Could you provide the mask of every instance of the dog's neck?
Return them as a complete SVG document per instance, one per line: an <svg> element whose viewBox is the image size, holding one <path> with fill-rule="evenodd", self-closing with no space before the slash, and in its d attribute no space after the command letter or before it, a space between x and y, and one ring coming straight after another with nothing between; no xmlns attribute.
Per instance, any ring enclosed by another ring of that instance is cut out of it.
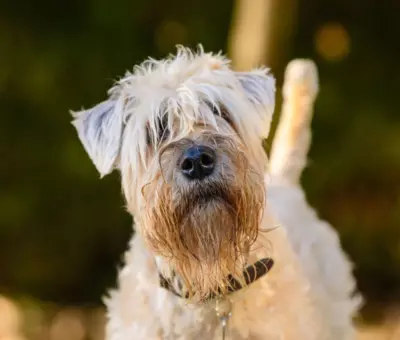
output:
<svg viewBox="0 0 400 340"><path fill-rule="evenodd" d="M228 294L233 293L251 284L268 273L274 264L273 259L266 257L261 259L255 259L248 263L243 269L244 282L240 282L231 274L227 276L228 288ZM175 295L186 300L190 298L188 291L175 271L170 269L170 268L163 257L156 256L155 259L157 268L159 272L160 286L166 289ZM209 296L204 301L223 298L223 296L218 294L219 289L217 292L210 292Z"/></svg>
<svg viewBox="0 0 400 340"><path fill-rule="evenodd" d="M245 279L244 283L239 282L233 275L229 275L227 279L229 287L228 288L228 294L233 293L251 284L268 273L272 267L274 263L271 258L264 258L249 265L243 269L243 275ZM172 278L168 279L159 272L160 280L160 286L168 290L175 295L185 299L189 299L189 294L185 291L183 286L177 275L173 272ZM211 292L207 300L224 298L215 293Z"/></svg>

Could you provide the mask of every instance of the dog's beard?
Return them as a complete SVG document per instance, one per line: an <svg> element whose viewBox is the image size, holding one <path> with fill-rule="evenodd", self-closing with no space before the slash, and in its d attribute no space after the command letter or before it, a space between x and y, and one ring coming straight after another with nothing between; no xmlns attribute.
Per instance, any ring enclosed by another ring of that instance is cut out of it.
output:
<svg viewBox="0 0 400 340"><path fill-rule="evenodd" d="M250 246L256 240L264 202L264 188L262 176L254 171L248 166L243 166L236 170L237 177L231 177L227 180L195 182L182 188L177 189L161 180L155 189L156 197L149 206L142 230L143 235L154 252L163 258L168 263L169 275L173 273L179 277L187 294L194 300L200 301L206 299L211 295L225 295L229 289L228 275L231 275L244 285L244 278L243 271Z"/></svg>

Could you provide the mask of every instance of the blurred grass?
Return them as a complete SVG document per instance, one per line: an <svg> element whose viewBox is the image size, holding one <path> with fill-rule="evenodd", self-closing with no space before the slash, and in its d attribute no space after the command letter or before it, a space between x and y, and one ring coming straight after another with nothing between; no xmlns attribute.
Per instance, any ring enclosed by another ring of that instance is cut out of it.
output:
<svg viewBox="0 0 400 340"><path fill-rule="evenodd" d="M104 340L104 332L105 312L103 308L87 307L89 308L51 304L30 300L17 301L18 303L0 296L0 339L3 340Z"/></svg>
<svg viewBox="0 0 400 340"><path fill-rule="evenodd" d="M9 299L0 296L0 340L104 340L105 310L102 308L90 308L58 306L53 304L42 304L36 301L23 301L16 303ZM368 325L360 324L358 328L358 333L357 340L396 340L400 338L400 308L395 311L388 311L384 321L376 325Z"/></svg>

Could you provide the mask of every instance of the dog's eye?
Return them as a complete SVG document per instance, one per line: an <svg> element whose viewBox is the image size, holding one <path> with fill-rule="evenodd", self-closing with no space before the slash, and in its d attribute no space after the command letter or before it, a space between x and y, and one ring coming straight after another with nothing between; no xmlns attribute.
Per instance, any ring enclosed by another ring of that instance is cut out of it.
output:
<svg viewBox="0 0 400 340"><path fill-rule="evenodd" d="M158 119L157 123L158 125L157 129L158 133L158 138L159 142L163 142L164 141L168 138L169 134L168 123L168 119L167 115L165 115L161 118L163 119Z"/></svg>
<svg viewBox="0 0 400 340"><path fill-rule="evenodd" d="M228 111L225 107L221 107L220 110L221 117L230 125L234 128L235 127L230 115Z"/></svg>
<svg viewBox="0 0 400 340"><path fill-rule="evenodd" d="M235 125L234 123L229 112L226 107L224 107L221 103L219 106L219 110L213 105L209 105L215 115L221 116L235 131L236 129Z"/></svg>
<svg viewBox="0 0 400 340"><path fill-rule="evenodd" d="M149 125L147 125L146 130L146 132L147 144L150 145L154 144L154 139L156 139L158 144L163 142L168 138L169 134L168 123L168 118L165 114L162 118L158 118L156 124L157 138L153 138L156 136L153 136L153 132L150 130Z"/></svg>

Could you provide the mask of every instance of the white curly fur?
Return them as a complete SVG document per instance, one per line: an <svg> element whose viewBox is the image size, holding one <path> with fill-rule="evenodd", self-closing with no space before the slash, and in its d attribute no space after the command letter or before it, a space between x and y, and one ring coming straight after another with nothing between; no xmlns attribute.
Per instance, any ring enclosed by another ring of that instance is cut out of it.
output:
<svg viewBox="0 0 400 340"><path fill-rule="evenodd" d="M287 94L298 85L288 81L285 90L286 107L275 142L270 164L271 174L266 173L267 203L260 229L273 229L267 234L260 235L249 257L250 263L264 257L273 257L275 264L271 272L256 282L232 295L233 307L228 329L228 339L309 340L350 340L354 337L352 318L359 303L350 296L355 287L348 261L341 249L337 235L329 225L321 221L307 204L298 180L304 165L309 141L309 122L317 86L315 77L310 86L304 85L299 108L289 103L299 98ZM146 183L152 174L147 171L145 145L146 138L144 129L146 122L154 122L154 116L160 117L166 98L168 114L177 114L173 107L183 108L183 113L176 117L181 126L170 127L174 133L169 138L178 139L187 134L199 118L218 129L217 120L200 104L203 99L222 102L230 111L239 128L238 132L261 162L267 162L266 155L260 156L261 139L268 135L274 103L274 82L265 69L240 74L230 70L228 60L221 56L204 53L201 49L197 54L181 47L177 55L162 61L149 60L121 79L111 91L109 100L92 109L75 114L74 122L84 146L100 173L104 175L120 167L127 200L141 200L135 177ZM193 306L160 287L155 257L148 248L139 232L135 234L125 256L125 264L118 277L119 287L105 300L108 310L107 340L200 339L221 339L221 327L215 312L215 301ZM299 73L299 80L304 78L299 69L311 69L300 65L288 74ZM157 129L150 123L150 130ZM138 207L134 214L141 214ZM133 191L138 197L130 197ZM137 218L136 228L141 220Z"/></svg>

